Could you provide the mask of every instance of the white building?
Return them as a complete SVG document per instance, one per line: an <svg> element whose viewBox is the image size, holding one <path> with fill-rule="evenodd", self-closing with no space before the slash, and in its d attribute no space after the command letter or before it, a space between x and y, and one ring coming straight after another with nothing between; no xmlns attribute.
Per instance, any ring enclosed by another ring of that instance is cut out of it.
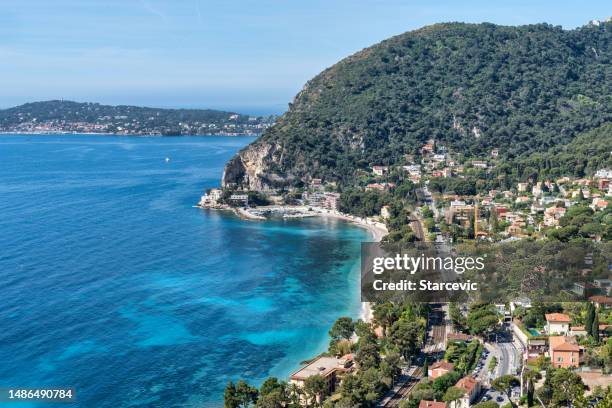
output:
<svg viewBox="0 0 612 408"><path fill-rule="evenodd" d="M237 203L240 203L245 206L248 206L248 195L244 194L232 194L230 197L230 201Z"/></svg>
<svg viewBox="0 0 612 408"><path fill-rule="evenodd" d="M545 330L548 335L556 334L560 334L565 335L569 333L570 327L571 319L568 315L560 313L551 313L545 315L546 319L546 325Z"/></svg>
<svg viewBox="0 0 612 408"><path fill-rule="evenodd" d="M375 175L381 176L387 173L388 173L388 167L386 166L374 166L373 165L372 170Z"/></svg>

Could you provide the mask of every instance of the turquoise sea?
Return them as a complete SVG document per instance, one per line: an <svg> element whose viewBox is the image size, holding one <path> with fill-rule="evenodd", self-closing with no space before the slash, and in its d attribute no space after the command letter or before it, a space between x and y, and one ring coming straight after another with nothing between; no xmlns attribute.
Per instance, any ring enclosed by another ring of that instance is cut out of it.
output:
<svg viewBox="0 0 612 408"><path fill-rule="evenodd" d="M270 375L284 378L303 361L326 348L328 328L341 315L358 316L359 245L370 238L366 231L341 221L317 219L261 221L243 221L230 214L192 208L205 188L218 186L224 163L238 150L255 139L248 137L134 137L79 135L0 135L0 387L74 387L78 401L73 404L39 404L48 407L220 407L225 382L242 378L257 384ZM19 407L39 406L22 402Z"/></svg>

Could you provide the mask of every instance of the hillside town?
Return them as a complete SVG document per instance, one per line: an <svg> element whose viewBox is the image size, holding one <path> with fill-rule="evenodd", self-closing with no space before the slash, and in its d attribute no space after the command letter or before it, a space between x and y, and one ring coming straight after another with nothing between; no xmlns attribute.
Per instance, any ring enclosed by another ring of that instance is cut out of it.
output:
<svg viewBox="0 0 612 408"><path fill-rule="evenodd" d="M48 120L40 121L33 117L20 123L0 127L0 132L7 133L30 133L34 134L49 133L113 134L122 135L169 135L176 134L233 136L252 135L259 135L272 124L270 123L262 123L260 119L255 117L249 117L249 123L231 123L232 119L230 117L230 123L201 122L197 121L191 122L178 122L176 126L159 126L149 123L155 118L149 118L144 121L136 119L131 119L126 116L117 116L109 117L98 117L94 122L90 122L58 120Z"/></svg>
<svg viewBox="0 0 612 408"><path fill-rule="evenodd" d="M612 279L609 275L586 282L575 282L567 293L588 301L577 303L544 303L525 297L498 304L431 304L422 308L422 315L411 316L410 324L422 318L423 325L414 328L417 334L407 340L401 331L393 332L390 328L404 323L403 305L372 304L373 313L356 322L344 322L345 334L338 339L332 327L329 351L313 359L290 376L286 386L302 406L342 406L345 401L361 402L359 406L418 408L446 408L540 406L555 406L552 401L572 403L583 401L586 406L609 406L612 362ZM408 223L413 239L448 244L472 240L501 243L525 240L556 239L563 241L579 236L595 243L605 241L609 230L596 218L612 213L612 169L600 168L591 176L579 178L565 176L553 179L519 181L505 190L471 191L451 191L440 181L460 181L470 174L485 178L498 165L499 149L492 149L489 157L467 160L431 140L421 147L419 155L406 157L406 163L396 166L374 165L360 176L362 193L389 198L407 183L410 187L403 223ZM349 215L345 203L346 193L339 190L334 182L312 177L303 188L268 193L212 189L201 198L200 206L215 208L241 208L244 214L262 217L273 215L268 208L283 208L285 216L293 211L305 216L312 212ZM385 223L390 231L397 213L392 204L378 201L377 212L363 218L371 223ZM356 384L357 379L364 377L376 385ZM571 385L571 390L561 394L557 388ZM409 353L401 355L407 342L411 344ZM574 225L573 217L581 217L582 223ZM372 355L364 356L366 344ZM399 358L390 350L400 350Z"/></svg>

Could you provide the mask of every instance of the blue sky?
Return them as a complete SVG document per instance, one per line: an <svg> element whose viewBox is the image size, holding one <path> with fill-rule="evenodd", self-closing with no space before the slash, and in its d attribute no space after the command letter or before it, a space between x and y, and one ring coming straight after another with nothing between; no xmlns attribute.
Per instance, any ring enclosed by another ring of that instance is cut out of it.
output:
<svg viewBox="0 0 612 408"><path fill-rule="evenodd" d="M608 3L604 1L575 2L567 1L492 1L300 0L173 0L0 0L0 108L31 101L62 98L71 100L170 107L201 107L222 108L254 113L281 112L307 80L343 57L388 37L429 24L442 21L487 22L511 25L545 22L569 28L580 26L594 18L603 19L612 14Z"/></svg>

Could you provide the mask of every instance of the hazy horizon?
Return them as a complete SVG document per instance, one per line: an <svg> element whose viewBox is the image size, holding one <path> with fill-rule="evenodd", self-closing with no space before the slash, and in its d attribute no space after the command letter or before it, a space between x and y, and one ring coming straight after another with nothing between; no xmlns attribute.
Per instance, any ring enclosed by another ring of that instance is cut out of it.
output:
<svg viewBox="0 0 612 408"><path fill-rule="evenodd" d="M198 0L178 3L165 0L89 1L59 0L51 3L40 0L4 1L0 8L0 55L4 63L0 67L1 109L29 102L60 99L116 105L130 105L172 108L209 108L255 114L282 113L307 80L344 57L392 36L437 22L458 21L470 23L488 22L507 25L518 25L544 22L569 29L584 25L590 20L607 18L610 12L606 2L596 1L586 4L546 1L535 3L523 0L507 4L492 4L483 0L465 1L458 5L448 0L433 5L423 1L375 0L356 3L350 1L291 3L275 0L235 3Z"/></svg>

